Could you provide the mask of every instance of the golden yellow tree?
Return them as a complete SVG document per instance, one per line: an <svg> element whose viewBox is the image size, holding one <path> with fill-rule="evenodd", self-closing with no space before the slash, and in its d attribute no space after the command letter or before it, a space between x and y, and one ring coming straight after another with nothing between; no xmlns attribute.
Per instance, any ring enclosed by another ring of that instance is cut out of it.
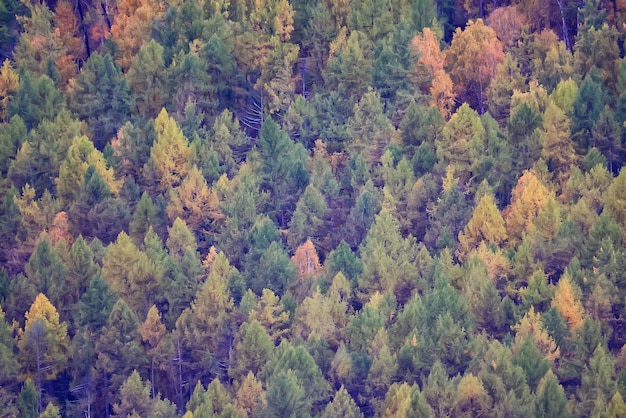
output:
<svg viewBox="0 0 626 418"><path fill-rule="evenodd" d="M118 194L123 184L123 180L116 179L114 169L108 166L102 153L97 150L89 138L85 136L78 136L73 139L66 157L61 164L59 171L59 176L56 181L58 195L68 204L75 200L80 186L83 182L85 173L90 165L93 166L107 184L114 195Z"/></svg>
<svg viewBox="0 0 626 418"><path fill-rule="evenodd" d="M263 289L261 297L254 308L250 311L248 321L250 322L255 320L264 326L270 336L275 342L279 341L282 336L286 335L289 331L289 313L284 310L280 303L280 298L272 291L268 289Z"/></svg>
<svg viewBox="0 0 626 418"><path fill-rule="evenodd" d="M71 355L70 341L67 332L67 326L66 322L60 322L59 315L56 309L44 294L39 293L30 308L25 315L26 321L23 329L18 330L18 345L20 362L24 369L25 379L36 379L38 392L41 396L42 381L54 380L67 366ZM39 410L42 411L41 399L40 395L39 400Z"/></svg>
<svg viewBox="0 0 626 418"><path fill-rule="evenodd" d="M544 328L540 313L535 312L534 307L531 306L529 310L514 328L516 332L515 339L512 348L514 354L517 354L524 343L529 338L539 353L548 361L553 362L560 357L560 349L552 337L547 332Z"/></svg>
<svg viewBox="0 0 626 418"><path fill-rule="evenodd" d="M167 207L167 213L171 220L178 218L184 220L189 228L194 231L203 231L205 234L210 233L215 233L225 217L219 209L219 201L217 193L209 187L205 179L199 169L194 165L178 187L170 190L170 202Z"/></svg>
<svg viewBox="0 0 626 418"><path fill-rule="evenodd" d="M570 278L568 274L564 274L559 280L555 290L554 296L552 300L552 304L568 323L572 331L574 331L582 325L584 321L584 309L579 298L576 294Z"/></svg>
<svg viewBox="0 0 626 418"><path fill-rule="evenodd" d="M471 250L477 247L482 242L498 245L506 238L506 231L504 225L504 221L496 205L494 198L491 194L485 194L481 199L476 207L470 220L462 232L459 233L459 255L464 259Z"/></svg>
<svg viewBox="0 0 626 418"><path fill-rule="evenodd" d="M157 189L160 191L166 191L180 185L189 172L192 152L187 139L173 118L169 116L168 112L163 108L155 120L157 135L157 139L151 149L151 158L153 166L158 182Z"/></svg>
<svg viewBox="0 0 626 418"><path fill-rule="evenodd" d="M158 1L148 0L124 0L117 2L118 12L111 27L111 33L119 49L119 56L117 62L125 72L131 64L133 58L144 44L150 39L152 22L163 15L164 11L164 3Z"/></svg>
<svg viewBox="0 0 626 418"><path fill-rule="evenodd" d="M246 412L248 416L253 416L253 413L262 409L266 403L265 398L265 392L261 381L257 380L256 376L250 370L241 384L236 394L236 407Z"/></svg>
<svg viewBox="0 0 626 418"><path fill-rule="evenodd" d="M19 89L19 76L13 69L9 60L7 58L0 69L0 122L5 122L7 121L5 112L9 98Z"/></svg>
<svg viewBox="0 0 626 418"><path fill-rule="evenodd" d="M551 194L549 190L541 182L532 171L525 171L518 181L512 192L511 202L504 212L504 216L507 232L510 240L515 243L520 241L523 233L534 221L540 210L544 208L548 202L548 198Z"/></svg>

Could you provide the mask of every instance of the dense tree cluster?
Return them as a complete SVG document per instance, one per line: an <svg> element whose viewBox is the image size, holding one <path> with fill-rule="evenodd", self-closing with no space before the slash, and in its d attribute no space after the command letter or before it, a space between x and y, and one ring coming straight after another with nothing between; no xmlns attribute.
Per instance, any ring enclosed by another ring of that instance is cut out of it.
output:
<svg viewBox="0 0 626 418"><path fill-rule="evenodd" d="M147 0L26 2L3 0L0 4L0 275L0 417L308 417L480 417L626 417L626 162L626 1L615 1L333 0L185 0L170 2Z"/></svg>

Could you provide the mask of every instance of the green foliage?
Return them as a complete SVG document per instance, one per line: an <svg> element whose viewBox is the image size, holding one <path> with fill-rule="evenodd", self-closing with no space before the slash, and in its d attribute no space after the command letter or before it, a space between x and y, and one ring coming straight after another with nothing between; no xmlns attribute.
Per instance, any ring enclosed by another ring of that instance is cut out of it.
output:
<svg viewBox="0 0 626 418"><path fill-rule="evenodd" d="M104 3L60 1L53 6L2 0L0 8L0 80L0 416L152 416L156 417L365 416L595 416L624 416L624 307L626 295L624 148L626 141L626 63L619 52L626 16L622 2L504 2L408 0L255 0L162 3L147 0Z"/></svg>
<svg viewBox="0 0 626 418"><path fill-rule="evenodd" d="M71 109L88 123L90 131L93 136L93 140L96 146L102 147L116 135L118 129L127 121L130 110L134 104L134 100L129 91L128 83L114 63L111 55L92 54L87 61L76 79L76 85L72 93Z"/></svg>

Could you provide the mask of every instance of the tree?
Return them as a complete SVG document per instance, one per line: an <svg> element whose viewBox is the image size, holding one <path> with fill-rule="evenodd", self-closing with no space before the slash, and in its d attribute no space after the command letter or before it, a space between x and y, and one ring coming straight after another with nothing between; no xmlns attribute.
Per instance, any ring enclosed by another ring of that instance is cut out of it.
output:
<svg viewBox="0 0 626 418"><path fill-rule="evenodd" d="M488 108L491 115L502 125L509 118L511 101L513 94L515 90L522 91L525 89L526 80L521 73L517 60L511 53L507 53L504 57L503 61L496 66L496 73L491 83L486 91Z"/></svg>
<svg viewBox="0 0 626 418"><path fill-rule="evenodd" d="M471 218L465 227L463 232L459 233L460 252L466 256L472 248L476 248L479 243L484 242L488 245L499 245L506 237L506 231L504 225L504 220L496 206L494 198L491 194L485 194L478 203Z"/></svg>
<svg viewBox="0 0 626 418"><path fill-rule="evenodd" d="M383 106L379 92L374 91L369 91L364 94L359 102L354 105L354 114L348 121L348 132L352 140L348 148L351 152L361 155L365 161L370 167L379 165L382 156L386 147L393 142L397 142L397 132L383 111Z"/></svg>
<svg viewBox="0 0 626 418"><path fill-rule="evenodd" d="M14 71L9 60L6 58L0 70L0 121L7 122L8 120L6 112L8 101L12 95L18 91L19 85L19 77L18 73Z"/></svg>
<svg viewBox="0 0 626 418"><path fill-rule="evenodd" d="M65 310L69 308L69 303L65 300L68 290L68 269L64 264L58 252L52 247L48 238L44 236L37 245L26 265L26 272L28 277L35 285L37 291L49 296L50 303L54 306L60 306L64 309L63 314L64 319L69 319L69 313Z"/></svg>
<svg viewBox="0 0 626 418"><path fill-rule="evenodd" d="M369 76L372 65L372 50L371 41L363 32L357 31L351 31L347 37L347 30L343 27L335 41L331 46L331 51L328 64L324 73L324 78L327 88L342 92L346 95L341 99L347 104L351 105L358 102L367 91L369 83Z"/></svg>
<svg viewBox="0 0 626 418"><path fill-rule="evenodd" d="M457 87L460 98L468 103L481 114L485 112L485 92L491 81L496 74L497 65L504 59L503 45L501 41L497 39L496 34L493 29L484 25L482 19L469 22L464 30L457 28L453 37L450 48L446 54L446 65L453 83Z"/></svg>
<svg viewBox="0 0 626 418"><path fill-rule="evenodd" d="M82 295L79 304L78 318L77 322L79 326L84 327L89 331L93 333L103 328L106 324L112 309L116 302L117 298L112 294L106 281L105 281L97 274L89 283L88 287Z"/></svg>
<svg viewBox="0 0 626 418"><path fill-rule="evenodd" d="M399 299L404 300L409 299L403 292L410 292L412 283L416 281L418 274L417 270L412 261L417 252L415 239L411 236L403 239L399 232L398 225L387 211L383 210L377 217L361 246L360 250L363 261L363 272L358 279L362 300L368 300L375 292L386 293L384 292L396 293Z"/></svg>
<svg viewBox="0 0 626 418"><path fill-rule="evenodd" d="M328 403L321 416L323 418L330 418L340 416L348 418L362 418L363 414L353 399L343 385L342 385L335 395L332 401Z"/></svg>
<svg viewBox="0 0 626 418"><path fill-rule="evenodd" d="M609 106L605 106L599 116L592 130L592 135L591 146L597 148L608 161L608 168L610 172L615 172L619 163L619 156L624 154L624 149L621 143L620 129L614 113Z"/></svg>
<svg viewBox="0 0 626 418"><path fill-rule="evenodd" d="M303 168L307 158L306 153L301 144L295 144L271 117L264 122L259 134L259 138L255 146L253 153L249 158L254 161L259 163L259 174L262 178L261 190L268 191L270 195L268 203L268 213L280 227L288 226L298 198L308 182L308 175Z"/></svg>
<svg viewBox="0 0 626 418"><path fill-rule="evenodd" d="M584 310L582 305L575 293L570 277L568 275L564 274L559 280L555 290L554 297L552 301L552 306L556 308L561 315L568 323L571 330L574 331L580 327L583 322Z"/></svg>
<svg viewBox="0 0 626 418"><path fill-rule="evenodd" d="M180 185L189 172L191 157L191 149L181 130L174 119L170 116L167 111L163 108L155 120L157 134L157 138L150 151L151 159L158 181L157 189L160 191L166 191Z"/></svg>
<svg viewBox="0 0 626 418"><path fill-rule="evenodd" d="M148 347L147 352L150 358L151 364L150 368L152 385L151 390L151 397L153 400L156 396L154 387L156 384L154 371L155 365L155 353L159 345L165 336L166 332L166 328L161 321L160 315L155 305L152 305L149 310L146 319L141 326L140 329L142 340Z"/></svg>
<svg viewBox="0 0 626 418"><path fill-rule="evenodd" d="M42 412L42 381L54 380L66 367L71 355L69 340L67 333L67 323L59 321L59 316L55 308L44 294L39 293L28 311L25 315L26 321L24 328L18 331L18 346L20 354L20 361L24 369L26 378L36 378L39 401L39 411Z"/></svg>
<svg viewBox="0 0 626 418"><path fill-rule="evenodd" d="M619 175L614 179L606 193L604 198L605 204L605 208L607 212L615 222L617 222L626 232L626 217L624 214L626 209L624 206L624 196L626 196L626 169L621 169Z"/></svg>
<svg viewBox="0 0 626 418"><path fill-rule="evenodd" d="M504 216L508 236L515 242L521 239L522 235L533 222L540 211L546 206L550 192L537 177L533 171L525 171L518 181L512 192L511 201L510 205L504 210Z"/></svg>
<svg viewBox="0 0 626 418"><path fill-rule="evenodd" d="M134 60L141 52L141 48L150 41L151 33L151 25L153 21L162 17L164 11L162 5L156 2L149 0L142 0L138 1L121 1L117 6L117 12L114 20L110 27L110 31L113 38L119 51L119 58L116 60L123 70L126 71L131 67Z"/></svg>
<svg viewBox="0 0 626 418"><path fill-rule="evenodd" d="M263 289L261 297L249 313L249 320L256 320L263 326L275 344L288 334L289 330L290 312L285 309L278 295L269 289Z"/></svg>
<svg viewBox="0 0 626 418"><path fill-rule="evenodd" d="M126 233L121 232L115 242L110 244L107 250L102 269L102 276L107 282L112 290L130 306L137 316L144 317L153 303L156 296L157 284L151 265L146 254L139 250Z"/></svg>
<svg viewBox="0 0 626 418"><path fill-rule="evenodd" d="M176 322L176 328L182 337L183 346L192 361L191 367L194 374L194 380L209 376L219 376L225 374L228 368L228 348L226 344L232 334L230 320L230 316L234 306L232 298L228 294L228 280L236 271L223 253L219 253L211 268L209 275L196 294L195 298L190 307L184 310Z"/></svg>
<svg viewBox="0 0 626 418"><path fill-rule="evenodd" d="M177 188L169 189L170 197L170 202L167 208L167 213L171 220L180 219L184 221L190 229L196 232L199 241L208 241L208 243L212 243L216 234L224 220L224 216L219 209L220 202L216 191L209 188L201 173L196 166L193 166Z"/></svg>
<svg viewBox="0 0 626 418"><path fill-rule="evenodd" d="M19 380L21 365L16 359L15 353L16 351L16 342L13 335L14 331L14 326L7 323L5 314L0 306L0 383L3 387L0 391L0 398L6 403L5 407L0 408L0 412L8 414L11 410L11 405L14 396L11 390L11 386L15 385Z"/></svg>
<svg viewBox="0 0 626 418"><path fill-rule="evenodd" d="M314 239L316 244L320 245L325 235L328 221L327 218L329 210L325 200L320 191L313 185L309 184L297 204L290 223L288 239L289 246L293 249L295 249L308 239Z"/></svg>
<svg viewBox="0 0 626 418"><path fill-rule="evenodd" d="M282 408L289 408L300 409L305 416L310 412L318 413L327 402L329 395L329 386L319 368L312 357L303 346L294 347L288 341L284 341L276 349L273 357L268 362L264 368L262 374L265 378L268 385L267 398L268 408L274 412Z"/></svg>
<svg viewBox="0 0 626 418"><path fill-rule="evenodd" d="M256 320L250 320L250 322L244 322L239 329L235 336L235 342L233 354L233 363L228 371L228 375L232 378L238 381L244 378L245 375L251 373L256 376L262 369L269 360L274 350L274 342L262 325ZM246 381L249 378L245 377Z"/></svg>
<svg viewBox="0 0 626 418"><path fill-rule="evenodd" d="M236 394L236 406L247 413L248 415L256 413L265 407L266 404L265 395L262 384L250 370L242 382Z"/></svg>
<svg viewBox="0 0 626 418"><path fill-rule="evenodd" d="M485 147L486 131L478 114L465 102L449 120L443 128L442 135L435 142L437 149L437 156L439 160L454 167L454 172L459 175L459 180L465 183L471 179L475 173L473 165L479 158Z"/></svg>
<svg viewBox="0 0 626 418"><path fill-rule="evenodd" d="M584 368L581 378L582 382L577 394L579 400L577 413L591 416L600 414L609 402L612 395L616 392L615 369L614 361L611 354L606 352L605 348L600 343L595 349L592 356L588 359L588 363Z"/></svg>
<svg viewBox="0 0 626 418"><path fill-rule="evenodd" d="M571 116L572 123L571 130L572 138L575 142L575 148L577 153L583 155L587 152L592 136L592 131L593 127L608 99L608 95L603 85L603 80L597 69L593 68L587 73L580 86L573 105L573 110Z"/></svg>
<svg viewBox="0 0 626 418"><path fill-rule="evenodd" d="M561 182L563 182L565 175L576 161L576 154L570 138L569 130L570 126L570 121L565 112L552 102L550 102L547 107L544 115L542 128L539 129L542 146L542 150L541 155L547 162L549 170L557 175Z"/></svg>
<svg viewBox="0 0 626 418"><path fill-rule="evenodd" d="M86 120L93 135L93 142L98 148L103 148L106 143L114 137L118 130L128 119L133 103L127 83L121 72L115 65L110 55L91 54L75 81L75 85L71 94L72 110L84 120Z"/></svg>
<svg viewBox="0 0 626 418"><path fill-rule="evenodd" d="M541 380L537 389L537 397L535 401L535 417L555 417L566 418L571 416L568 409L566 396L563 388L554 374L551 368Z"/></svg>
<svg viewBox="0 0 626 418"><path fill-rule="evenodd" d="M120 403L116 403L113 407L114 412L116 417L120 417L139 416L137 417L149 416L152 414L153 404L150 398L151 386L149 381L144 384L137 370L133 370L129 377L123 383L119 390L120 394Z"/></svg>
<svg viewBox="0 0 626 418"><path fill-rule="evenodd" d="M417 57L416 65L411 75L413 81L422 92L430 94L431 98L430 104L436 106L442 115L446 118L450 115L454 106L454 101L456 94L453 88L453 84L449 74L445 70L444 66L445 62L445 54L440 49L438 36L431 28L424 28L421 34L418 34L411 42L410 48L412 49Z"/></svg>
<svg viewBox="0 0 626 418"><path fill-rule="evenodd" d="M310 416L311 404L311 400L307 397L303 385L292 370L280 371L272 378L266 394L267 406L270 413L274 416L280 417L299 416L305 417Z"/></svg>
<svg viewBox="0 0 626 418"><path fill-rule="evenodd" d="M374 52L374 59L371 77L371 85L380 92L381 99L389 108L389 113L394 110L400 113L404 95L413 95L415 90L409 78L418 57L408 45L414 35L414 28L406 21L402 19L385 38L377 42Z"/></svg>
<svg viewBox="0 0 626 418"><path fill-rule="evenodd" d="M166 101L168 82L163 55L163 47L153 40L142 47L132 60L127 76L130 89L135 99L138 114L146 118L154 118L163 107Z"/></svg>
<svg viewBox="0 0 626 418"><path fill-rule="evenodd" d="M340 291L336 289L330 289L327 295L323 295L317 287L311 296L306 297L298 308L296 316L303 329L303 336L309 337L313 335L319 336L329 343L329 346L333 347L338 346L343 339L343 330L348 323L347 306L346 300L349 295L343 295L343 301ZM333 283L340 280L343 275L333 280Z"/></svg>
<svg viewBox="0 0 626 418"><path fill-rule="evenodd" d="M454 412L456 416L479 416L483 414L487 414L491 407L491 400L489 395L486 391L482 382L479 378L470 373L464 375L459 382L455 399L455 405Z"/></svg>
<svg viewBox="0 0 626 418"><path fill-rule="evenodd" d="M101 152L96 149L91 141L85 136L77 136L72 141L67 153L67 157L62 162L59 169L59 176L56 180L57 192L66 204L69 204L76 200L80 187L84 180L85 174L89 166L93 166L98 173L106 183L113 195L118 196L122 186L122 181L115 178L114 170L108 166Z"/></svg>
<svg viewBox="0 0 626 418"><path fill-rule="evenodd" d="M119 400L118 391L124 382L134 369L140 370L146 366L147 362L144 351L141 345L141 335L139 331L139 323L135 314L122 299L118 299L111 311L106 324L95 344L96 362L96 378L101 386L104 406L108 417L111 405L113 405ZM149 398L149 388L147 394Z"/></svg>

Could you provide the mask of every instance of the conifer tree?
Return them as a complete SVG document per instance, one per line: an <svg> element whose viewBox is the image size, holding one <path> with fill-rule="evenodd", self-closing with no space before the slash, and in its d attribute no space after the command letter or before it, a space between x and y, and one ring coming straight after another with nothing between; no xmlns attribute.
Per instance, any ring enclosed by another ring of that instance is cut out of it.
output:
<svg viewBox="0 0 626 418"><path fill-rule="evenodd" d="M113 292L126 302L139 317L144 317L153 302L156 295L157 283L153 274L152 267L145 253L139 250L126 233L121 232L115 242L110 244L107 250L102 269L102 276L107 282Z"/></svg>
<svg viewBox="0 0 626 418"><path fill-rule="evenodd" d="M102 399L107 416L109 414L112 406L121 399L118 395L119 389L134 369L143 369L147 364L145 353L141 345L141 335L139 329L139 323L135 314L122 299L118 299L111 311L106 324L95 345L96 361L96 378L102 391ZM146 396L149 396L149 388Z"/></svg>
<svg viewBox="0 0 626 418"><path fill-rule="evenodd" d="M162 191L166 191L181 184L183 180L188 174L190 168L191 154L191 149L181 130L174 119L167 112L164 107L155 120L157 138L152 147L150 153L152 162L158 182L157 190Z"/></svg>
<svg viewBox="0 0 626 418"><path fill-rule="evenodd" d="M89 129L93 135L93 142L98 148L103 148L106 143L114 137L118 130L128 119L133 102L126 79L122 75L121 71L116 67L110 55L91 54L76 79L71 96L71 109L88 123Z"/></svg>
<svg viewBox="0 0 626 418"><path fill-rule="evenodd" d="M71 356L70 342L67 333L67 323L59 321L59 313L44 294L39 293L28 311L25 315L26 321L24 328L19 330L18 337L19 358L26 377L36 380L39 399L39 411L42 412L42 385L44 381L54 380L66 367Z"/></svg>
<svg viewBox="0 0 626 418"><path fill-rule="evenodd" d="M535 416L543 418L551 417L566 418L571 416L568 409L566 396L563 388L554 374L550 368L537 387L537 397L535 403Z"/></svg>

